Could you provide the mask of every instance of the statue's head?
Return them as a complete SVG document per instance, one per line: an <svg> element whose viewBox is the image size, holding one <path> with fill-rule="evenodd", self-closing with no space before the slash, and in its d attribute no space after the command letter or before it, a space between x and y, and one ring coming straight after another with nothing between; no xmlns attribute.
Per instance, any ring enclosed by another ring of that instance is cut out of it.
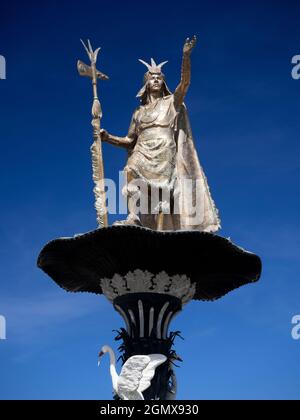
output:
<svg viewBox="0 0 300 420"><path fill-rule="evenodd" d="M171 95L171 91L168 88L165 79L165 77L161 70L162 66L168 62L166 61L158 65L157 65L153 59L151 59L151 65L142 60L138 60L145 65L148 69L144 76L143 85L142 89L138 92L137 97L140 98L142 104L148 103L149 99L149 93L159 93L163 96Z"/></svg>

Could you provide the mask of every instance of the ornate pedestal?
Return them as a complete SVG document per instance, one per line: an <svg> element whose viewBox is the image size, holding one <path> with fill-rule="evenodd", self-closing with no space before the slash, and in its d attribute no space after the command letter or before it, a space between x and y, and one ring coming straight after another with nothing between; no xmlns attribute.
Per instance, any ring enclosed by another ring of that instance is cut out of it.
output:
<svg viewBox="0 0 300 420"><path fill-rule="evenodd" d="M229 240L216 235L195 231L154 231L144 228L132 226L112 226L69 238L63 238L52 241L43 248L38 259L38 266L43 270L60 286L68 291L79 292L91 292L105 295L124 320L126 327L121 329L117 338L123 340L120 349L123 363L133 355L162 354L169 359L158 367L150 387L143 394L145 399L173 399L176 391L176 379L172 364L177 357L172 347L176 333L169 332L169 325L172 320L191 299L212 301L241 286L258 280L261 273L261 262L259 257L236 246Z"/></svg>
<svg viewBox="0 0 300 420"><path fill-rule="evenodd" d="M137 270L133 273L129 273L123 277L116 275L111 279L102 279L101 284L104 295L112 302L115 309L123 318L126 326L126 330L122 329L117 339L122 339L123 343L120 348L122 352L122 359L124 364L132 355L163 354L168 358L168 362L158 368L154 377L151 382L151 387L144 392L144 398L149 399L158 399L162 400L174 398L176 394L176 381L172 362L178 358L172 347L176 333L169 333L169 326L171 321L182 309L183 305L193 298L195 291L195 287L186 276L169 276L163 272L157 275Z"/></svg>

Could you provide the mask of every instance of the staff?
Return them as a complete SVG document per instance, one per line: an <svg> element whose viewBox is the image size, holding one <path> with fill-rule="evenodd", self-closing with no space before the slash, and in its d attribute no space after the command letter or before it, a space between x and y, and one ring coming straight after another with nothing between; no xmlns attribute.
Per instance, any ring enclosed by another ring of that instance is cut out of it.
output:
<svg viewBox="0 0 300 420"><path fill-rule="evenodd" d="M104 169L102 151L102 146L100 132L100 126L102 115L101 105L98 97L97 86L97 79L106 80L110 78L96 69L97 56L100 50L98 47L94 52L89 39L87 42L87 47L81 39L81 41L91 62L91 66L87 65L78 59L77 68L80 75L88 77L92 79L93 91L93 99L92 114L93 118L91 123L93 127L93 143L91 147L93 175L93 180L95 184L93 191L95 195L95 207L97 214L98 227L108 227L108 217L106 205L106 198L104 182Z"/></svg>

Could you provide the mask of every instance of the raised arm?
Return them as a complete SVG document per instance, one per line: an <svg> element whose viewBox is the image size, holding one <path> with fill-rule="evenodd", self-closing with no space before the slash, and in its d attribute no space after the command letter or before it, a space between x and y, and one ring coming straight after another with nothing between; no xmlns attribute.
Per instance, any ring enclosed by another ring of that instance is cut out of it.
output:
<svg viewBox="0 0 300 420"><path fill-rule="evenodd" d="M184 99L189 87L191 79L191 63L190 56L192 51L196 44L196 36L194 36L191 41L188 37L186 40L183 49L183 55L181 73L181 80L174 93L175 106L178 107L183 103Z"/></svg>

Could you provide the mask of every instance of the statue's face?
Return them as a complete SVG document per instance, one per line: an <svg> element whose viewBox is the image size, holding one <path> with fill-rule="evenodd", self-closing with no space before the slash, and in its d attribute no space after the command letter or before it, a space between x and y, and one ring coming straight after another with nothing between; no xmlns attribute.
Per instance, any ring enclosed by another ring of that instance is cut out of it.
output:
<svg viewBox="0 0 300 420"><path fill-rule="evenodd" d="M152 74L149 76L148 83L148 87L150 91L156 93L162 91L163 83L164 83L163 76L160 74Z"/></svg>

